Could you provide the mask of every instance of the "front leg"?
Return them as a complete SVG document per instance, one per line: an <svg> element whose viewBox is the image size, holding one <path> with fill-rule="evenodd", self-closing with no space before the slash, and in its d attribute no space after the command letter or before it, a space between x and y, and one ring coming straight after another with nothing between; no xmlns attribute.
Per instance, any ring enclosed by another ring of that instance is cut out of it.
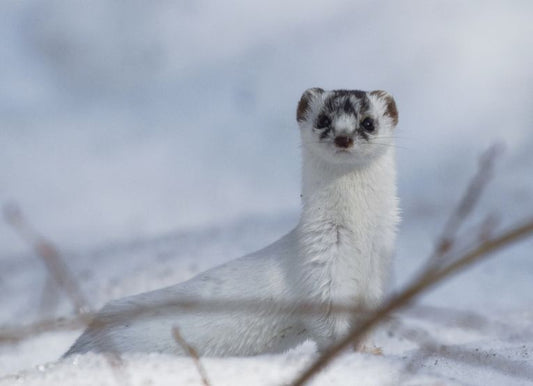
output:
<svg viewBox="0 0 533 386"><path fill-rule="evenodd" d="M310 333L311 338L315 341L318 351L322 353L343 339L357 327L361 323L362 318L349 317L343 316L329 316L307 321L306 325ZM351 346L354 351L378 355L382 355L382 349L375 345L371 337L371 332L367 332L360 338L358 343Z"/></svg>

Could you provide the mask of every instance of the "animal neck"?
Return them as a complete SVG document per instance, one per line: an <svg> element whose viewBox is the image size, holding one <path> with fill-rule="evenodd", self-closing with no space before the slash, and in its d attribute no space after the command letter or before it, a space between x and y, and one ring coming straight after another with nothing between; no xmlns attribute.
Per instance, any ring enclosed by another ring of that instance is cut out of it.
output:
<svg viewBox="0 0 533 386"><path fill-rule="evenodd" d="M350 228L364 226L366 222L372 223L372 217L378 218L396 207L395 167L394 152L392 148L385 153L363 165L337 164L328 162L304 147L303 151L302 190L303 207L300 223L300 228L313 224L312 228L332 225Z"/></svg>

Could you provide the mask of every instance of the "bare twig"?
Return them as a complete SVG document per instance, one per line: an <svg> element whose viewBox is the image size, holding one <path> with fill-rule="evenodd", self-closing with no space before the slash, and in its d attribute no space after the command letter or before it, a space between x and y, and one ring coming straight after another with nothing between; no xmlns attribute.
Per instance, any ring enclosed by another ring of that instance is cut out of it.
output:
<svg viewBox="0 0 533 386"><path fill-rule="evenodd" d="M28 244L32 246L37 255L42 259L49 274L69 299L74 306L81 320L87 324L91 321L92 308L90 304L67 265L58 251L51 242L48 241L37 233L26 220L19 208L14 204L4 206L4 215L7 223L11 225ZM121 356L116 352L107 352L105 357L113 372L117 383L126 385L128 384Z"/></svg>
<svg viewBox="0 0 533 386"><path fill-rule="evenodd" d="M28 244L32 246L37 255L42 259L49 274L70 300L75 307L78 313L82 315L89 313L91 310L90 303L84 295L75 278L55 247L41 236L30 226L17 206L13 204L4 207L4 215L6 220Z"/></svg>
<svg viewBox="0 0 533 386"><path fill-rule="evenodd" d="M442 257L451 251L454 245L457 233L463 224L472 212L479 201L484 190L492 177L495 160L502 151L502 145L495 144L482 154L480 158L477 172L471 179L460 201L447 220L440 236L437 240L435 248L426 265L422 272L423 275L426 270L431 270L438 266L442 261Z"/></svg>
<svg viewBox="0 0 533 386"><path fill-rule="evenodd" d="M32 336L43 333L54 331L66 331L78 329L87 325L86 320L78 316L71 319L62 319L44 320L25 326L20 326L8 328L5 327L0 329L0 344L7 343L16 343L25 340Z"/></svg>
<svg viewBox="0 0 533 386"><path fill-rule="evenodd" d="M478 237L478 242L481 242L490 239L500 222L500 217L495 214L489 214L483 221L479 226Z"/></svg>
<svg viewBox="0 0 533 386"><path fill-rule="evenodd" d="M181 335L179 331L178 327L172 327L172 334L175 341L180 345L184 352L190 356L194 363L196 367L201 379L204 386L210 386L210 382L208 380L207 374L205 369L201 362L198 354L196 350L190 345L187 342Z"/></svg>
<svg viewBox="0 0 533 386"><path fill-rule="evenodd" d="M349 334L337 343L333 345L327 350L302 373L291 385L296 386L303 385L328 364L339 354L351 345L357 345L362 337L394 311L406 306L420 294L455 273L510 244L533 234L533 219L523 225L517 226L498 236L484 242L472 251L466 254L449 264L416 280L404 290L394 296L382 306L378 309L360 325L351 330Z"/></svg>
<svg viewBox="0 0 533 386"><path fill-rule="evenodd" d="M113 373L116 383L122 385L127 386L131 384L128 373L126 370L124 361L122 357L119 352L115 351L107 352L102 353L105 359L109 365Z"/></svg>

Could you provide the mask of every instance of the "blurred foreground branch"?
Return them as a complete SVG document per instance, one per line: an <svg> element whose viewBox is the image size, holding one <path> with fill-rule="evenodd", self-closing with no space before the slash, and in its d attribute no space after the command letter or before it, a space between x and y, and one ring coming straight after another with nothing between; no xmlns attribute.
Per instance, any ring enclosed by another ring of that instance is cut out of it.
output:
<svg viewBox="0 0 533 386"><path fill-rule="evenodd" d="M463 224L472 213L479 201L490 180L493 175L494 165L496 158L503 150L502 145L495 144L483 153L480 158L477 171L471 179L459 202L448 218L443 228L441 235L438 237L434 251L427 261L426 266L427 271L439 266L445 256L452 251L454 245L457 241L457 234ZM481 229L484 230L487 226L487 221Z"/></svg>
<svg viewBox="0 0 533 386"><path fill-rule="evenodd" d="M32 246L36 254L44 263L49 275L63 291L78 311L82 316L91 312L90 303L83 293L74 276L70 271L67 265L54 245L46 240L33 229L26 220L19 208L14 204L4 206L4 215L6 220L13 228L28 244Z"/></svg>
<svg viewBox="0 0 533 386"><path fill-rule="evenodd" d="M71 272L61 255L54 245L38 234L30 225L26 220L19 208L14 204L4 206L4 215L6 220L14 229L28 244L32 246L36 254L44 263L49 275L69 299L75 308L79 316L78 320L74 320L65 325L76 325L79 321L86 325L91 321L93 312L89 302L78 283L75 277ZM29 327L16 329L9 334L2 334L0 331L0 341L11 341L19 339L24 333L28 333L30 327L33 329L32 333L43 332L47 329L55 329L59 326L57 322L41 322ZM128 383L121 356L115 352L111 352L104 355L113 372L117 383L127 385Z"/></svg>
<svg viewBox="0 0 533 386"><path fill-rule="evenodd" d="M188 343L181 335L178 327L173 327L172 331L172 335L174 339L191 358L193 361L201 378L202 382L204 386L210 386L210 382L208 380L207 373L201 362L198 354L196 350L191 346Z"/></svg>
<svg viewBox="0 0 533 386"><path fill-rule="evenodd" d="M84 327L88 324L85 319L78 316L70 319L57 319L43 320L26 326L6 327L0 328L0 344L13 344L28 339L33 336L44 333L55 331L67 331L79 329Z"/></svg>

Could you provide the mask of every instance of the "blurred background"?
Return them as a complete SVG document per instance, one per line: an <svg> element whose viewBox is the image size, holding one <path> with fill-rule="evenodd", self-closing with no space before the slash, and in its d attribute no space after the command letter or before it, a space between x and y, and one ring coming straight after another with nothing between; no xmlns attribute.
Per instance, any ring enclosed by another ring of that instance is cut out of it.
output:
<svg viewBox="0 0 533 386"><path fill-rule="evenodd" d="M0 204L17 203L36 228L64 250L85 250L112 243L146 239L171 232L211 229L230 230L235 223L273 222L276 236L295 225L299 211L300 147L294 109L301 94L308 87L386 89L395 96L400 112L398 135L399 188L404 218L399 237L398 270L401 279L423 257L476 167L479 154L491 143L503 141L507 150L498 165L495 180L483 198L480 217L493 212L505 223L518 220L533 212L533 49L533 1L353 1L349 0L248 2L242 1L107 1L1 1L0 7ZM0 265L28 252L28 247L4 221L0 225ZM520 276L511 291L530 291L532 243L508 257ZM499 268L495 266L485 274L489 277Z"/></svg>

